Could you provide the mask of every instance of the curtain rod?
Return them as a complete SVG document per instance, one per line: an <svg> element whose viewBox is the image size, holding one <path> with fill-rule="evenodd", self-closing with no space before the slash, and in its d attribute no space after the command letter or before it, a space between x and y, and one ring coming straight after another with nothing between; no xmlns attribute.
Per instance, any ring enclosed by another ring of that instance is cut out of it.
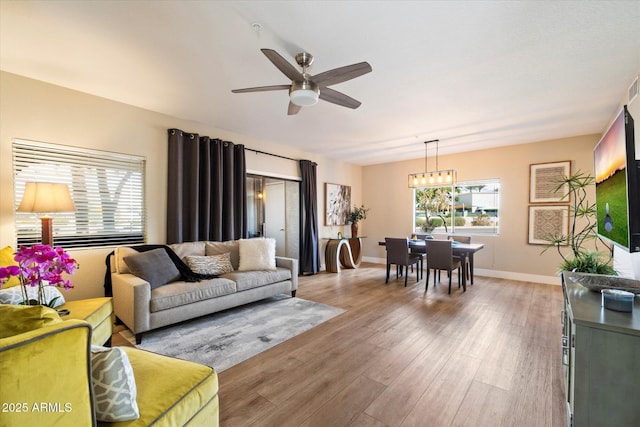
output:
<svg viewBox="0 0 640 427"><path fill-rule="evenodd" d="M297 162L299 162L299 159L296 159L280 155L266 152L245 147L245 150L251 151L256 153L259 154L263 154L267 155L281 158Z"/></svg>

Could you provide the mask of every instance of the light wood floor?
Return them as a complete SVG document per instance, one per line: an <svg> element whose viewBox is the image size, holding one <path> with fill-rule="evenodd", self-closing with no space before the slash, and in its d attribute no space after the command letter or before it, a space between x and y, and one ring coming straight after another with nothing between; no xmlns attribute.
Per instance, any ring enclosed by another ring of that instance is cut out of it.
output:
<svg viewBox="0 0 640 427"><path fill-rule="evenodd" d="M220 420L223 427L252 426L404 426L566 426L560 353L562 294L560 286L478 277L465 293L455 287L449 296L444 272L441 284L425 293L423 280L416 284L415 275L410 276L408 288L393 276L389 284L384 283L384 266L364 264L358 269L300 278L298 297L344 308L345 313L219 374L220 386Z"/></svg>

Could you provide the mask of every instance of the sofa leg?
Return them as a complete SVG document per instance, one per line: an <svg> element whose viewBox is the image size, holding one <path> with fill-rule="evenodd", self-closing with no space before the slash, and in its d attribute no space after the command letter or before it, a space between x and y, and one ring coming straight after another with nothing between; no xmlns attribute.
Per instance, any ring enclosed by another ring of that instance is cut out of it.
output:
<svg viewBox="0 0 640 427"><path fill-rule="evenodd" d="M136 345L137 345L141 344L142 340L142 333L137 333L136 335L135 333L135 337Z"/></svg>
<svg viewBox="0 0 640 427"><path fill-rule="evenodd" d="M294 291L291 291L291 296L294 297L296 296L296 290L292 290Z"/></svg>

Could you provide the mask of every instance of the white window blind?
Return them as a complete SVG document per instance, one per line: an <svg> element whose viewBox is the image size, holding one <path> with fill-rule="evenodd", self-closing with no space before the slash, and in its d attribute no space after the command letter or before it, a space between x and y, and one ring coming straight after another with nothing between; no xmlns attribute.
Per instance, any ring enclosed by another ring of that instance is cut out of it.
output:
<svg viewBox="0 0 640 427"><path fill-rule="evenodd" d="M138 244L145 242L145 227L144 190L145 160L141 157L24 140L13 140L13 153L15 208L19 206L27 182L47 182L67 184L76 208L76 212L52 214L54 245L69 248ZM41 242L41 214L16 212L17 245L31 245Z"/></svg>

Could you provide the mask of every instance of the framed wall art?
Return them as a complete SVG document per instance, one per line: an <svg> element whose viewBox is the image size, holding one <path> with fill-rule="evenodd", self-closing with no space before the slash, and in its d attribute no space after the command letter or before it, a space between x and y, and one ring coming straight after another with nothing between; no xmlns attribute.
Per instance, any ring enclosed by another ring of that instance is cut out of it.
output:
<svg viewBox="0 0 640 427"><path fill-rule="evenodd" d="M351 205L351 187L339 184L325 183L325 226L342 225L346 225Z"/></svg>
<svg viewBox="0 0 640 427"><path fill-rule="evenodd" d="M546 245L557 236L566 236L569 231L569 206L553 205L541 206L529 206L529 226L528 243Z"/></svg>
<svg viewBox="0 0 640 427"><path fill-rule="evenodd" d="M530 164L530 194L529 199L530 203L569 203L568 197L564 197L568 192L568 188L566 185L556 191L560 181L571 174L570 165L571 167L571 161L563 161L554 163Z"/></svg>

